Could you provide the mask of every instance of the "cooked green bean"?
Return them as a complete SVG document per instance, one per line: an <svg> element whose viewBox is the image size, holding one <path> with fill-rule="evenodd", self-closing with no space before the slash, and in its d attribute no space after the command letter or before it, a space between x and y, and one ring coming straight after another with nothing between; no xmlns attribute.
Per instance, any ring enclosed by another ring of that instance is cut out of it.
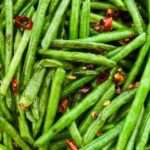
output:
<svg viewBox="0 0 150 150"><path fill-rule="evenodd" d="M90 1L92 0L85 0L83 3L82 9L81 10L80 25L80 38L87 38L89 36L90 22Z"/></svg>
<svg viewBox="0 0 150 150"><path fill-rule="evenodd" d="M116 46L102 43L88 42L85 41L85 42L74 40L56 40L52 41L51 47L56 48L71 48L67 50L75 49L80 50L80 49L85 50L83 49L90 50L91 50L95 52L102 52L106 50L106 51L109 50L107 51L111 50L110 51L116 48Z"/></svg>
<svg viewBox="0 0 150 150"><path fill-rule="evenodd" d="M70 2L70 0L62 0L55 14L53 19L52 20L48 29L42 41L42 47L44 48L48 48L51 44L52 40L56 38L57 32L62 19L65 12Z"/></svg>
<svg viewBox="0 0 150 150"><path fill-rule="evenodd" d="M115 62L101 55L97 55L90 53L74 52L65 51L51 50L43 50L43 49L39 51L39 54L45 56L52 58L58 59L61 60L65 60L79 62L90 63L99 65L103 65L107 67L113 67L117 64Z"/></svg>
<svg viewBox="0 0 150 150"><path fill-rule="evenodd" d="M72 39L77 39L78 37L79 30L78 32L79 20L80 8L81 0L72 0L71 8L72 6L71 11L70 19L69 32L69 38Z"/></svg>
<svg viewBox="0 0 150 150"><path fill-rule="evenodd" d="M17 132L11 124L6 121L3 117L0 117L0 128L10 136L16 143L18 145L24 150L30 150L30 147L22 140Z"/></svg>
<svg viewBox="0 0 150 150"><path fill-rule="evenodd" d="M84 144L87 144L91 142L95 136L97 131L102 128L104 124L108 117L109 117L114 113L123 105L129 102L134 97L136 90L130 90L132 91L128 91L123 93L114 99L111 104L106 107L99 115L97 119L90 125L84 136Z"/></svg>

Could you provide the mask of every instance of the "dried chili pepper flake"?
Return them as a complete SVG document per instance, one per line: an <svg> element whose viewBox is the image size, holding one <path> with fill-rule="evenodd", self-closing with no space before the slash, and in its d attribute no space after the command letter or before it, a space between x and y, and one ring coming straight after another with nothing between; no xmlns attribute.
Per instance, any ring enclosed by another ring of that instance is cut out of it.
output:
<svg viewBox="0 0 150 150"><path fill-rule="evenodd" d="M96 134L96 136L101 136L103 133L101 131L97 131Z"/></svg>
<svg viewBox="0 0 150 150"><path fill-rule="evenodd" d="M66 99L62 100L59 106L59 112L64 113L67 109L69 105L69 100L65 98Z"/></svg>
<svg viewBox="0 0 150 150"><path fill-rule="evenodd" d="M121 68L119 69L118 70L114 75L113 79L116 84L116 85L120 85L124 82L126 77L125 78L125 74Z"/></svg>
<svg viewBox="0 0 150 150"><path fill-rule="evenodd" d="M109 72L107 71L103 71L105 72L100 73L97 78L96 81L97 84L99 84L107 80L108 76L109 76Z"/></svg>
<svg viewBox="0 0 150 150"><path fill-rule="evenodd" d="M18 29L19 28L30 30L32 29L33 23L31 19L25 16L17 16L13 19L15 19L15 25Z"/></svg>
<svg viewBox="0 0 150 150"><path fill-rule="evenodd" d="M69 147L70 150L78 150L78 148L74 141L69 139L68 140L67 138L66 143Z"/></svg>
<svg viewBox="0 0 150 150"><path fill-rule="evenodd" d="M91 88L91 86L87 85L83 87L80 89L81 94L82 93L85 94L89 92Z"/></svg>
<svg viewBox="0 0 150 150"><path fill-rule="evenodd" d="M119 11L118 10L109 8L110 9L107 9L106 13L106 17L112 17L113 19L117 19L119 16Z"/></svg>
<svg viewBox="0 0 150 150"><path fill-rule="evenodd" d="M16 95L18 91L18 83L16 79L13 79L11 83L11 87L14 95Z"/></svg>
<svg viewBox="0 0 150 150"><path fill-rule="evenodd" d="M112 21L113 21L112 17L107 17L101 20L101 24L103 31L111 31L112 29Z"/></svg>

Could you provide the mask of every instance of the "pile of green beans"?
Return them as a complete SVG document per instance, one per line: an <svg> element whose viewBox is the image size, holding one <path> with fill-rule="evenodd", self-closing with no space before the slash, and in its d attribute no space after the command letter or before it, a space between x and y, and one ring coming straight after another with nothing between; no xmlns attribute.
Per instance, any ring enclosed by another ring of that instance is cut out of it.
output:
<svg viewBox="0 0 150 150"><path fill-rule="evenodd" d="M0 3L0 150L148 150L150 146L150 45L150 0L65 0L1 0Z"/></svg>

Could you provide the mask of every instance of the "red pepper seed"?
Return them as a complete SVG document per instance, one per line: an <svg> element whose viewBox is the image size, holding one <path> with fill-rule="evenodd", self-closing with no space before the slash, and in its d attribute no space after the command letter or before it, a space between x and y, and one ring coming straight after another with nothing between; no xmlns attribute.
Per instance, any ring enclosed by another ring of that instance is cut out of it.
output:
<svg viewBox="0 0 150 150"><path fill-rule="evenodd" d="M73 140L68 140L67 138L66 143L69 147L70 150L78 150L77 146Z"/></svg>

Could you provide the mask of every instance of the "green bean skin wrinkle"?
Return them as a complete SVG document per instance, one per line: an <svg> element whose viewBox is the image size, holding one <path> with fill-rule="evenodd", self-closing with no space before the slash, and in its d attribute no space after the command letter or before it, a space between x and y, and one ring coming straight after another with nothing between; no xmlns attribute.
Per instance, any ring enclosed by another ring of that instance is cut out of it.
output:
<svg viewBox="0 0 150 150"><path fill-rule="evenodd" d="M62 51L54 50L43 50L43 49L39 51L40 54L45 56L53 58L62 60L66 60L78 62L90 63L94 64L103 65L109 67L113 67L117 64L114 61L110 60L105 57L101 55L97 55L90 53L73 52Z"/></svg>
<svg viewBox="0 0 150 150"><path fill-rule="evenodd" d="M83 49L81 50L85 49L90 50L97 52L101 52L107 50L105 51L109 50L107 51L111 50L110 51L116 48L115 46L107 44L102 43L88 42L84 42L76 40L53 40L51 46L53 48L71 48L67 50L75 49L79 49L77 50Z"/></svg>

